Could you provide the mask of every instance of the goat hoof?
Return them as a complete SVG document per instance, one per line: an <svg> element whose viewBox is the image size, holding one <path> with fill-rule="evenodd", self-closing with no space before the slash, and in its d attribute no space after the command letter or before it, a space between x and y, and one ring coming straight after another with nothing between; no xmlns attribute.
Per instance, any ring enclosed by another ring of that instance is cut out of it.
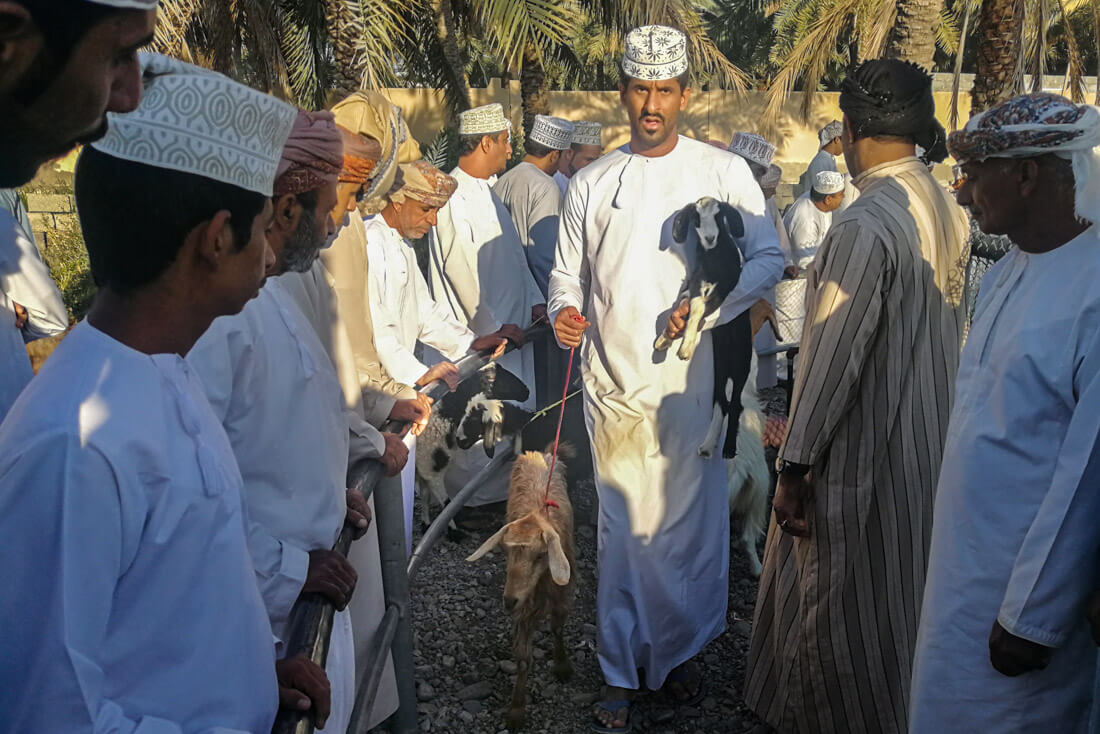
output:
<svg viewBox="0 0 1100 734"><path fill-rule="evenodd" d="M560 663L555 663L552 669L552 673L559 682L565 682L571 679L573 674L573 669L571 663L567 660Z"/></svg>
<svg viewBox="0 0 1100 734"><path fill-rule="evenodd" d="M714 449L711 447L701 446L697 452L699 456L706 459L710 459L714 454Z"/></svg>
<svg viewBox="0 0 1100 734"><path fill-rule="evenodd" d="M654 349L657 351L664 351L668 349L671 345L671 340L669 339L662 333L662 334L658 336L654 344Z"/></svg>
<svg viewBox="0 0 1100 734"><path fill-rule="evenodd" d="M689 342L685 339L678 350L677 355L680 359L686 361L692 358L695 348L695 344Z"/></svg>
<svg viewBox="0 0 1100 734"><path fill-rule="evenodd" d="M511 731L518 731L522 729L526 722L525 709L513 709L508 710L505 718L507 727Z"/></svg>

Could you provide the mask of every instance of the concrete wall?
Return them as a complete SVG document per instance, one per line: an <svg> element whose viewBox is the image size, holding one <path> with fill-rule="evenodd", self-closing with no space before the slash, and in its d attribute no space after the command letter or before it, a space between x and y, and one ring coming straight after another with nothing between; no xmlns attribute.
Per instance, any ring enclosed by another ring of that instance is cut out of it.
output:
<svg viewBox="0 0 1100 734"><path fill-rule="evenodd" d="M32 229L39 247L44 249L49 247L51 238L58 229L63 230L77 225L77 217L73 195L65 193L36 193L31 184L24 193Z"/></svg>

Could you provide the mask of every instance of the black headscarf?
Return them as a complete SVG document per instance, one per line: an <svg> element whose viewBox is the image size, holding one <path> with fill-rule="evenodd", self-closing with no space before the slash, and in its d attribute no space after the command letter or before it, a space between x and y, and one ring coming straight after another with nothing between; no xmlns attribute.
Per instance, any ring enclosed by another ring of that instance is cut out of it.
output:
<svg viewBox="0 0 1100 734"><path fill-rule="evenodd" d="M927 151L926 155L931 162L940 162L946 158L946 133L935 117L935 108L930 75L916 65L894 59L878 59L863 63L842 82L839 104L848 119L856 139L881 135L908 137Z"/></svg>

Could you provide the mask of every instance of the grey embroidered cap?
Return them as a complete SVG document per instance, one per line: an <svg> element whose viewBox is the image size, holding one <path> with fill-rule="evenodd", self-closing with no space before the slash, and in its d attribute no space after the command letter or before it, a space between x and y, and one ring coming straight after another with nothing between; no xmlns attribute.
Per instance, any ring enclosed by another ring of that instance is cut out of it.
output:
<svg viewBox="0 0 1100 734"><path fill-rule="evenodd" d="M574 125L573 133L571 143L578 145L594 145L602 147L602 127L601 123L590 121L576 121Z"/></svg>
<svg viewBox="0 0 1100 734"><path fill-rule="evenodd" d="M511 130L513 124L505 117L501 103L493 103L462 112L459 116L459 135L467 135L488 134L501 132L505 130Z"/></svg>
<svg viewBox="0 0 1100 734"><path fill-rule="evenodd" d="M563 150L571 146L574 129L574 124L561 118L536 114L529 137L530 141L538 143L555 150Z"/></svg>
<svg viewBox="0 0 1100 734"><path fill-rule="evenodd" d="M841 137L843 133L843 123L838 120L833 120L823 127L819 132L819 141L822 148L836 138Z"/></svg>
<svg viewBox="0 0 1100 734"><path fill-rule="evenodd" d="M812 188L819 193L827 195L838 193L844 190L845 186L844 175L835 171L821 171L816 174Z"/></svg>
<svg viewBox="0 0 1100 734"><path fill-rule="evenodd" d="M766 168L770 165L777 148L760 135L744 132L736 132L728 148L730 152L737 154L749 161Z"/></svg>
<svg viewBox="0 0 1100 734"><path fill-rule="evenodd" d="M676 78L688 70L687 41L685 34L676 29L658 25L650 25L632 29L625 39L625 50L622 62L622 71L629 77L650 81Z"/></svg>
<svg viewBox="0 0 1100 734"><path fill-rule="evenodd" d="M157 8L159 0L87 0L95 4L104 5L122 9L145 10L153 10Z"/></svg>
<svg viewBox="0 0 1100 734"><path fill-rule="evenodd" d="M297 114L297 108L215 73L159 54L140 54L144 92L136 111L124 114L109 113L109 130L105 137L91 145L97 149L118 158L205 177L270 196L281 154Z"/></svg>

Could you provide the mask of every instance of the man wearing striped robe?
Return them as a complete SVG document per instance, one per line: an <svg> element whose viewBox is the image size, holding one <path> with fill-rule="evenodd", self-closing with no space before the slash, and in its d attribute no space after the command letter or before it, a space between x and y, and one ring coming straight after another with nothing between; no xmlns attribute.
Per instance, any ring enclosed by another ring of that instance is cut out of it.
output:
<svg viewBox="0 0 1100 734"><path fill-rule="evenodd" d="M961 304L968 229L966 216L914 155L914 143L929 149L944 129L935 121L930 77L918 68L893 59L863 63L844 83L840 103L844 116L844 155L862 196L834 222L808 277L807 314L787 437L780 454L780 475L768 537L746 673L745 699L759 716L780 732L905 732L910 676L929 545L934 490L944 446L964 319Z"/></svg>

